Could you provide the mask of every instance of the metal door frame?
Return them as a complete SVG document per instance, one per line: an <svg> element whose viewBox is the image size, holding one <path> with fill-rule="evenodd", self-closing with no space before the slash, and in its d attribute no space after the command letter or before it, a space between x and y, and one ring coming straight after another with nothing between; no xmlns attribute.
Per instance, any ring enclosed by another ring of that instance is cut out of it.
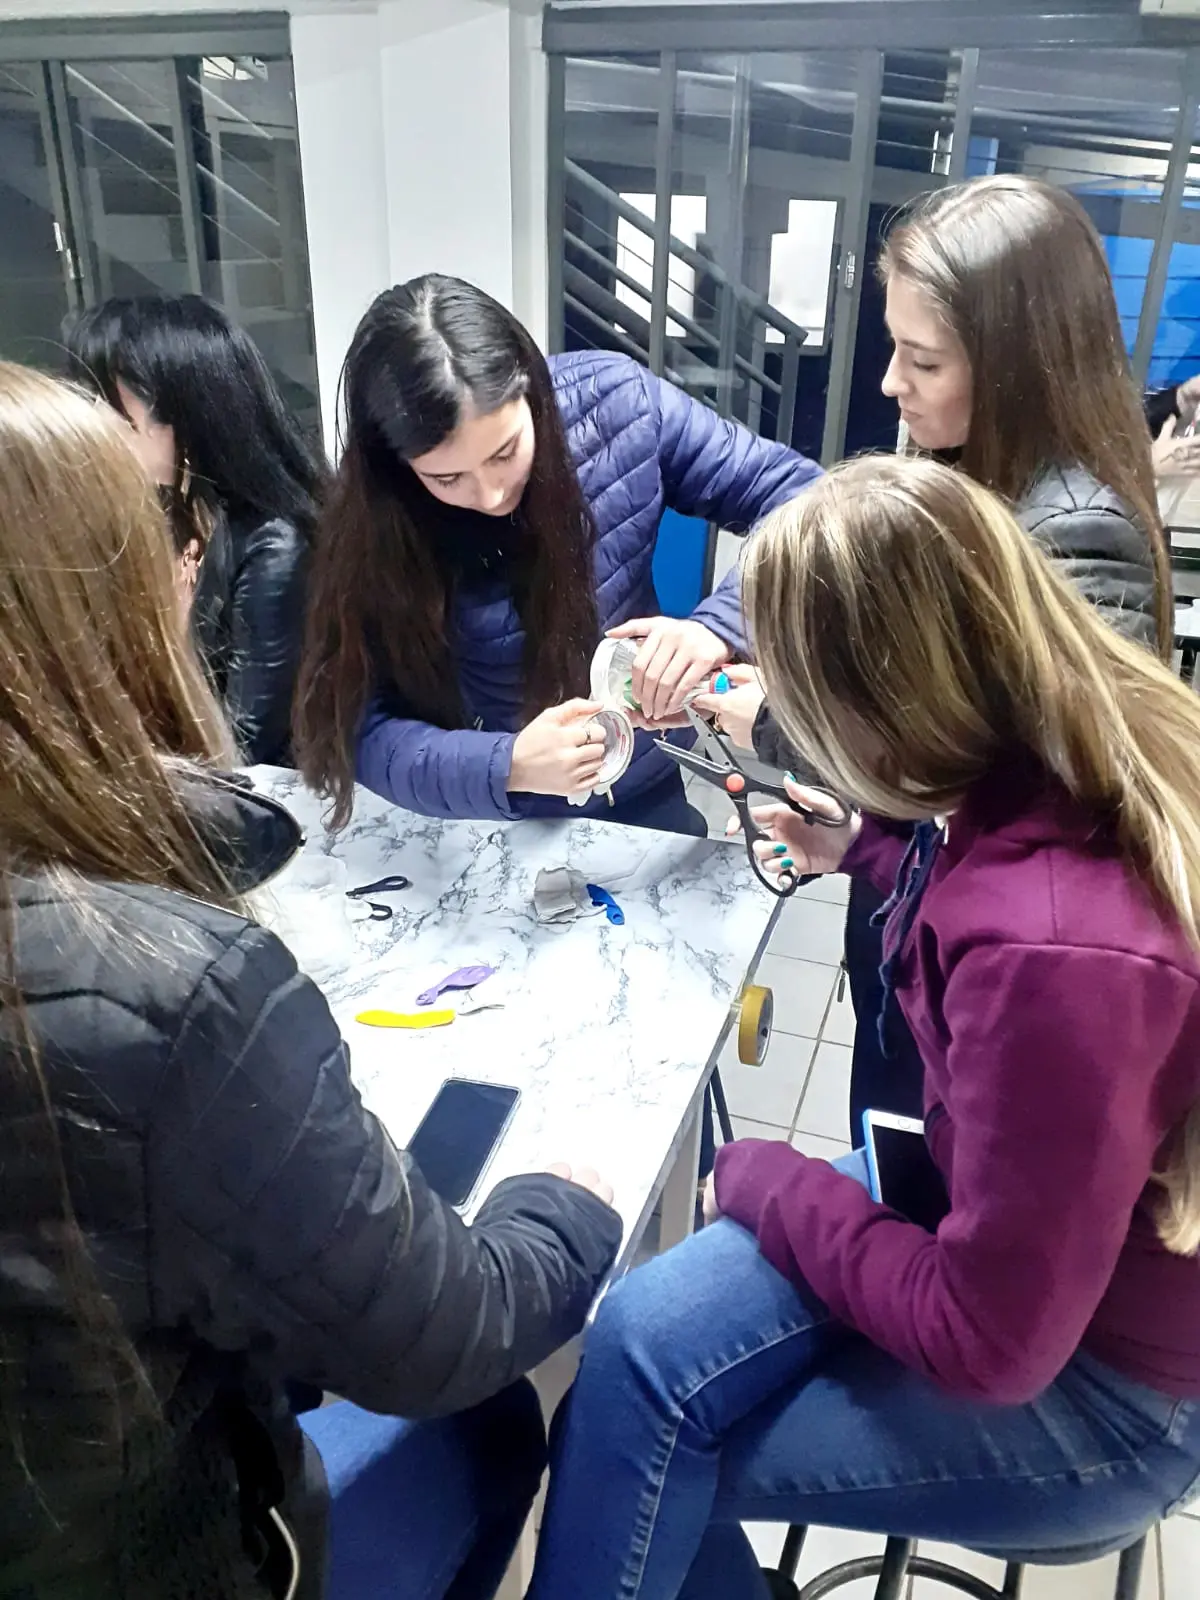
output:
<svg viewBox="0 0 1200 1600"><path fill-rule="evenodd" d="M744 3L645 6L589 6L578 9L546 5L542 44L547 53L586 56L653 54L665 49L738 53L808 50L949 50L1045 46L1096 47L1188 47L1200 41L1200 23L1194 19L1140 14L1136 0L967 0L806 0L800 4Z"/></svg>
<svg viewBox="0 0 1200 1600"><path fill-rule="evenodd" d="M752 4L561 9L549 4L544 15L543 46L550 58L549 163L551 178L550 234L551 348L560 351L563 342L562 257L563 162L565 155L566 57L658 56L662 80L655 145L655 188L659 209L669 220L679 52L714 50L738 56L788 50L857 52L857 89L830 340L830 375L821 455L826 464L839 458L844 448L856 340L885 52L890 49L949 50L961 56L948 182L959 181L965 174L981 49L1088 48L1185 48L1183 86L1132 359L1135 381L1144 386L1160 316L1200 102L1200 21L1140 15L1129 0L1063 0L1050 10L1026 0L832 0L810 0L802 5ZM656 355L663 349L667 310L664 280L651 302L651 348ZM731 116L731 151L747 130Z"/></svg>
<svg viewBox="0 0 1200 1600"><path fill-rule="evenodd" d="M189 290L202 293L203 225L195 152L187 112L184 60L209 56L259 55L272 59L291 58L289 19L285 13L215 13L178 19L165 15L48 21L20 20L0 23L0 62L31 66L37 74L35 90L47 160L52 216L57 231L69 311L101 299L100 266L84 185L85 164L69 102L68 68L110 61L155 61L167 67L166 96L171 127Z"/></svg>

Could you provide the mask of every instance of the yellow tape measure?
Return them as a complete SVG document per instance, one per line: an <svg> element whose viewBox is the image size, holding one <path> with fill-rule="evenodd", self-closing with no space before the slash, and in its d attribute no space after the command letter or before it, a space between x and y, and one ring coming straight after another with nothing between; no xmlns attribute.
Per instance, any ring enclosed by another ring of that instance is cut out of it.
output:
<svg viewBox="0 0 1200 1600"><path fill-rule="evenodd" d="M454 1022L457 1013L450 1009L421 1011L416 1013L401 1013L384 1010L369 1010L357 1015L355 1019L358 1023L373 1027L407 1029L421 1029L445 1026Z"/></svg>

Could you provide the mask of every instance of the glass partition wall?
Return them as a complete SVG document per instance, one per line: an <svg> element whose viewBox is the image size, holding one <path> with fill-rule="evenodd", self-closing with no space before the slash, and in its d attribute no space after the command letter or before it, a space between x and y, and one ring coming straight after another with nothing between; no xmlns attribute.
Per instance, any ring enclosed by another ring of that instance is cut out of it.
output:
<svg viewBox="0 0 1200 1600"><path fill-rule="evenodd" d="M319 435L317 382L296 116L286 18L247 20L234 17L172 24L166 19L109 19L104 26L7 24L0 32L0 356L55 369L62 318L69 310L114 295L201 293L222 304L255 338L297 415Z"/></svg>
<svg viewBox="0 0 1200 1600"><path fill-rule="evenodd" d="M896 442L895 407L878 393L888 351L875 265L881 237L895 208L935 186L990 172L1028 172L1070 189L1087 208L1105 240L1128 344L1140 381L1163 387L1200 371L1200 153L1194 152L1200 73L1199 25L1152 23L1131 0L979 7L968 0L859 0L852 5L811 0L804 5L549 9L545 36L551 56L551 323L557 348L619 349L635 355L720 411L824 460Z"/></svg>

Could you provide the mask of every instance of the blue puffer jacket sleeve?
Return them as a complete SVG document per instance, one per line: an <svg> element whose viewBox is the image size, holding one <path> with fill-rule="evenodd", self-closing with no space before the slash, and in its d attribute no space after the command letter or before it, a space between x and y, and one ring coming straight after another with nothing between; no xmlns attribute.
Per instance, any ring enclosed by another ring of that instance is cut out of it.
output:
<svg viewBox="0 0 1200 1600"><path fill-rule="evenodd" d="M422 720L394 716L377 701L370 709L359 736L356 761L356 779L378 795L412 812L435 817L512 820L521 814L510 806L506 785L511 768L513 733L442 729Z"/></svg>
<svg viewBox="0 0 1200 1600"><path fill-rule="evenodd" d="M819 465L785 446L760 437L741 425L722 418L675 386L647 375L647 388L660 409L660 467L666 504L680 514L702 517L733 533L744 533L770 511L792 499L822 474ZM692 613L692 619L703 623L741 654L747 649L739 576L735 569Z"/></svg>

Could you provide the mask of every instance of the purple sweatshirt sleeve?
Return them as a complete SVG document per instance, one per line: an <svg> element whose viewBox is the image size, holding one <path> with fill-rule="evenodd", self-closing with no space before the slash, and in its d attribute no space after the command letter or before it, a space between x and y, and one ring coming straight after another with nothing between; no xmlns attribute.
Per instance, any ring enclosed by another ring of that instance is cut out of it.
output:
<svg viewBox="0 0 1200 1600"><path fill-rule="evenodd" d="M755 1233L766 1258L781 1272L808 1283L836 1315L903 1362L955 1393L1000 1404L1025 1404L1054 1380L1074 1353L1106 1289L1170 1121L1161 1072L1193 1000L1193 985L1172 967L1121 953L1076 947L975 946L951 972L942 1006L949 1048L947 1102L954 1130L950 1213L933 1237L872 1200L854 1181L784 1146L745 1141L717 1152L716 1193L720 1210Z"/></svg>
<svg viewBox="0 0 1200 1600"><path fill-rule="evenodd" d="M849 875L868 878L878 887L889 894L892 890L909 840L890 831L887 826L874 817L864 814L861 830L844 857L839 870Z"/></svg>
<svg viewBox="0 0 1200 1600"><path fill-rule="evenodd" d="M659 464L667 507L683 515L701 517L735 533L746 532L767 513L796 496L822 473L820 466L785 446L765 439L734 422L717 417L711 409L674 386L645 373L648 396L659 412ZM692 619L703 623L739 653L746 653L747 645L739 575L736 567L692 614Z"/></svg>
<svg viewBox="0 0 1200 1600"><path fill-rule="evenodd" d="M521 813L512 806L507 787L515 735L471 730L445 730L423 721L389 715L376 705L369 711L359 735L356 762L356 779L374 792L404 809L428 816L471 819L515 819Z"/></svg>

